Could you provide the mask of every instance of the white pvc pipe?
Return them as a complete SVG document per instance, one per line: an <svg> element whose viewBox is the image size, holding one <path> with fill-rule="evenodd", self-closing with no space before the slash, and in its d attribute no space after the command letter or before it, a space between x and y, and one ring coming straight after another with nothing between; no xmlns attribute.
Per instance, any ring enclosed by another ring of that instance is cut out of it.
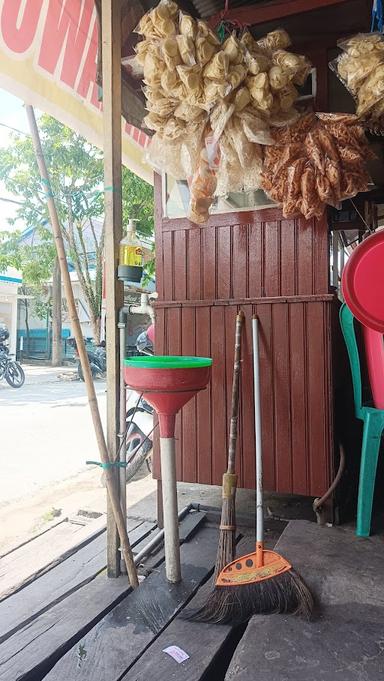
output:
<svg viewBox="0 0 384 681"><path fill-rule="evenodd" d="M165 554L166 574L168 581L175 583L181 581L180 553L178 519L177 499L175 438L160 438L162 488L163 504L164 536Z"/></svg>
<svg viewBox="0 0 384 681"><path fill-rule="evenodd" d="M260 386L259 357L258 326L258 319L253 316L252 321L253 364L254 384L254 405L255 427L256 470L256 542L263 542L264 538L263 492L262 454L261 425L261 409Z"/></svg>

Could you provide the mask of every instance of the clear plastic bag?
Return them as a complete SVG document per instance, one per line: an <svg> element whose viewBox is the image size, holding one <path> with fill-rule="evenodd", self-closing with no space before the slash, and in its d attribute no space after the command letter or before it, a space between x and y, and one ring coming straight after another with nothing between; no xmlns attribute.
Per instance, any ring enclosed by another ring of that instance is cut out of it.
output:
<svg viewBox="0 0 384 681"><path fill-rule="evenodd" d="M356 100L356 112L359 117L364 120L369 117L374 120L375 116L375 108L379 106L384 97L384 35L377 33L363 34L361 33L339 43L339 47L344 51L338 57L328 64Z"/></svg>
<svg viewBox="0 0 384 681"><path fill-rule="evenodd" d="M160 3L156 7L145 14L140 21L134 32L144 36L145 38L158 39L174 35L178 32L178 16L179 10L177 4L172 0L160 0Z"/></svg>
<svg viewBox="0 0 384 681"><path fill-rule="evenodd" d="M279 28L269 33L264 37L256 41L258 46L258 47L265 51L272 52L276 50L285 49L291 45L291 41L290 37L285 29Z"/></svg>
<svg viewBox="0 0 384 681"><path fill-rule="evenodd" d="M179 134L175 139L166 138L163 134L157 133L153 136L146 152L145 160L158 172L165 172L178 180L185 180L191 177L197 165L201 148L202 138L206 125L207 118L201 115L200 118L189 124L187 129L183 127L183 134Z"/></svg>
<svg viewBox="0 0 384 681"><path fill-rule="evenodd" d="M199 155L199 159L193 175L189 182L190 194L190 204L188 217L192 221L198 224L203 224L209 219L209 209L213 202L217 183L217 172L220 161L220 155L219 142L213 134L209 126L206 127Z"/></svg>
<svg viewBox="0 0 384 681"><path fill-rule="evenodd" d="M345 114L306 114L289 127L275 130L275 146L266 148L262 176L262 187L271 198L282 205L284 217L293 217L301 213L307 219L320 217L324 212L326 205L337 206L345 199L368 189L369 177L366 167L366 161L370 156L370 151L361 126L356 116Z"/></svg>

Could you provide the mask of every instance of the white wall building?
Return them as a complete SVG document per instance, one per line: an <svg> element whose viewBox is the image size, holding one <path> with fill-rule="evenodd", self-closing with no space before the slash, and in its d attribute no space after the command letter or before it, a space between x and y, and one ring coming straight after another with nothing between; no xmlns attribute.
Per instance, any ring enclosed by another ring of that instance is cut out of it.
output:
<svg viewBox="0 0 384 681"><path fill-rule="evenodd" d="M22 281L20 273L15 268L8 268L5 272L0 273L0 325L6 325L10 334L9 342L10 353L16 354L17 334L18 300L18 289Z"/></svg>

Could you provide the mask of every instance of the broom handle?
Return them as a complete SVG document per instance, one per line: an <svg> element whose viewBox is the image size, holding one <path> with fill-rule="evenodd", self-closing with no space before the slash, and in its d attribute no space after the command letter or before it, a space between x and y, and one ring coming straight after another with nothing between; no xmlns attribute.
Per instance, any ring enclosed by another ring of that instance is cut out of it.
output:
<svg viewBox="0 0 384 681"><path fill-rule="evenodd" d="M61 227L52 194L49 176L42 149L33 107L26 104L26 110L36 157L37 164L44 183L47 197L47 204L62 278L70 317L84 377L88 400L101 460L106 467L105 472L107 489L110 499L115 522L118 530L123 556L126 564L128 576L131 587L135 588L139 585L136 568L127 532L126 521L123 515L115 486L114 476L109 466L110 462L109 455L105 439L93 380L75 302L66 256Z"/></svg>
<svg viewBox="0 0 384 681"><path fill-rule="evenodd" d="M239 402L239 385L241 365L241 339L244 320L244 311L239 311L236 318L235 343L234 364L231 405L231 412L230 429L228 453L228 464L227 473L231 474L235 474L235 458L237 441Z"/></svg>
<svg viewBox="0 0 384 681"><path fill-rule="evenodd" d="M255 430L256 475L256 545L257 567L261 567L263 563L264 524L263 503L262 455L261 426L261 407L260 386L259 353L258 320L255 314L252 318L252 333L253 355L254 391L254 408Z"/></svg>

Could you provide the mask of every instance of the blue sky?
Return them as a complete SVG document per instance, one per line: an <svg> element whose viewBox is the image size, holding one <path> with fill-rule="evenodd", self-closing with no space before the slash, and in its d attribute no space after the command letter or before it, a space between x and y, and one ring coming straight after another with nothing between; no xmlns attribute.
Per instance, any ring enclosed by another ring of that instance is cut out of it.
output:
<svg viewBox="0 0 384 681"><path fill-rule="evenodd" d="M0 89L0 147L9 146L11 131L6 126L10 126L18 129L24 132L29 133L28 124L25 111L22 100L19 99L5 91ZM15 207L13 204L0 200L0 231L10 229L6 219L14 216ZM12 197L5 189L0 181L0 198L13 198L17 199L19 197Z"/></svg>

